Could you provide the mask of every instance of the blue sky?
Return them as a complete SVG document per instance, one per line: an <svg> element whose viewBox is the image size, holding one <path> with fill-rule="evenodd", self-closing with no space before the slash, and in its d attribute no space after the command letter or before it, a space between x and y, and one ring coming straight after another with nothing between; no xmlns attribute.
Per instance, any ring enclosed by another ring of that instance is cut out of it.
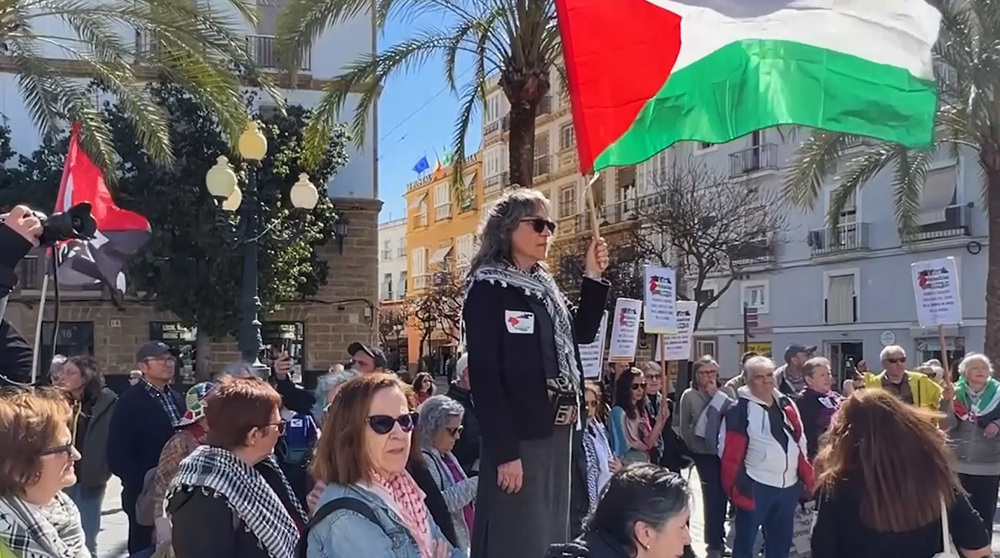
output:
<svg viewBox="0 0 1000 558"><path fill-rule="evenodd" d="M446 89L442 58L438 57L430 60L420 68L405 74L400 73L389 79L384 87L379 106L378 138L379 142L379 197L384 203L379 219L383 222L404 217L405 203L402 197L407 185L419 177L411 168L425 155L433 168L435 148L440 155L443 148L452 146L454 125L459 108L457 95ZM411 21L406 24L390 21L379 41L380 49L410 37L415 27ZM466 140L466 153L471 154L479 148L481 137L481 120L477 110ZM466 71L467 65L460 65L459 75ZM470 77L472 73L466 72L462 82Z"/></svg>

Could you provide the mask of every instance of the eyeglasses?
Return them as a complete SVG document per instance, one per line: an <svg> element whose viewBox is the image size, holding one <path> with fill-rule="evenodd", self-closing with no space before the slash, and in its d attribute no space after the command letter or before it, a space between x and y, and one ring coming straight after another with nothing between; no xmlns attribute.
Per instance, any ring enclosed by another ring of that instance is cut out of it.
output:
<svg viewBox="0 0 1000 558"><path fill-rule="evenodd" d="M556 223L546 219L537 217L535 218L523 219L519 222L527 222L532 224L532 228L536 233L541 234L547 227L550 233L554 233L556 229Z"/></svg>
<svg viewBox="0 0 1000 558"><path fill-rule="evenodd" d="M64 454L68 458L72 456L72 453L75 445L71 442L62 445L44 449L38 454L41 456L55 455Z"/></svg>
<svg viewBox="0 0 1000 558"><path fill-rule="evenodd" d="M451 434L451 436L456 438L460 436L465 428L463 426L459 426L455 428L449 428L445 429Z"/></svg>
<svg viewBox="0 0 1000 558"><path fill-rule="evenodd" d="M599 402L591 400L593 401L588 401L586 404L588 408L596 408L598 407L598 403Z"/></svg>
<svg viewBox="0 0 1000 558"><path fill-rule="evenodd" d="M269 427L276 427L279 436L284 435L285 430L286 426L286 420L281 420L276 423L270 423L264 426L264 428Z"/></svg>
<svg viewBox="0 0 1000 558"><path fill-rule="evenodd" d="M374 432L380 435L388 434L394 427L397 422L400 426L402 431L408 433L413 431L418 419L418 413L414 412L395 417L385 415L375 415L367 417L367 421Z"/></svg>
<svg viewBox="0 0 1000 558"><path fill-rule="evenodd" d="M898 358L888 358L885 360L889 363L895 364L900 363L905 363L906 361L906 357L900 357Z"/></svg>
<svg viewBox="0 0 1000 558"><path fill-rule="evenodd" d="M646 383L642 382L644 383L640 383L632 384L631 388L634 390L645 389L646 385Z"/></svg>

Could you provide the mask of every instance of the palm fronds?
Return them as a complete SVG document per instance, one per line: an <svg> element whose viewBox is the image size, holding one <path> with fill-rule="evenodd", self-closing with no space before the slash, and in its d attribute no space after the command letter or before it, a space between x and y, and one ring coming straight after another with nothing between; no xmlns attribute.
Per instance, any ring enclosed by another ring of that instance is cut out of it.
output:
<svg viewBox="0 0 1000 558"><path fill-rule="evenodd" d="M83 146L113 182L114 152L109 132L100 117L99 100L87 91L86 77L96 79L124 107L142 145L156 162L166 163L172 160L167 119L142 86L152 77L161 77L182 85L216 114L220 125L234 143L247 120L237 67L253 67L241 29L256 16L246 0L228 0L226 14L190 0L0 0L0 35L30 117L44 133L64 129L72 121L81 122ZM275 99L281 99L272 83L264 77L259 85ZM71 76L65 70L66 59L81 68Z"/></svg>

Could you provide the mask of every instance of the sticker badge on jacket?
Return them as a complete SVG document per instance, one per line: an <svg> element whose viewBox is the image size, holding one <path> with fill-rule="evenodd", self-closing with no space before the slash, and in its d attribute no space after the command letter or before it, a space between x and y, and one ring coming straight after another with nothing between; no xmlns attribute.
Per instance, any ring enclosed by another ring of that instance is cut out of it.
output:
<svg viewBox="0 0 1000 558"><path fill-rule="evenodd" d="M505 324L509 333L518 334L533 334L535 318L533 313L518 311L508 311L505 311Z"/></svg>

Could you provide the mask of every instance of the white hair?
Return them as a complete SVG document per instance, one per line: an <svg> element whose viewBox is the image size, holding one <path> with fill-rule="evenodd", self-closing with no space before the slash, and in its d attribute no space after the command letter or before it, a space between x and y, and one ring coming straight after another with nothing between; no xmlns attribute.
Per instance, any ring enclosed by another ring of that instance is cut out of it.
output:
<svg viewBox="0 0 1000 558"><path fill-rule="evenodd" d="M897 345L888 345L883 348L880 353L880 361L884 362L888 358L897 355L901 356L905 358L906 354L905 350L901 346Z"/></svg>
<svg viewBox="0 0 1000 558"><path fill-rule="evenodd" d="M977 353L970 353L964 357L958 366L959 375L964 377L970 365L976 363L980 363L986 366L992 376L993 368L990 359L983 354Z"/></svg>
<svg viewBox="0 0 1000 558"><path fill-rule="evenodd" d="M743 366L743 373L745 378L749 379L751 371L763 368L767 368L771 370L775 370L775 364L773 360L764 356L753 356L746 361Z"/></svg>

